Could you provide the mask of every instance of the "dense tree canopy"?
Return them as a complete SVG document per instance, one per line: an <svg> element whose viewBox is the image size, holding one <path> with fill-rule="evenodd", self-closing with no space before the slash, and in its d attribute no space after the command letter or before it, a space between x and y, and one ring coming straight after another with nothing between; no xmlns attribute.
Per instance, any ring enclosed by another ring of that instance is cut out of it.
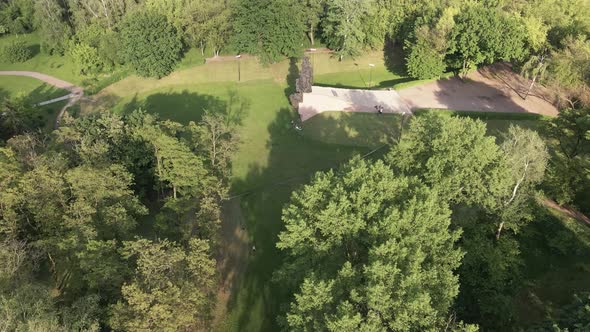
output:
<svg viewBox="0 0 590 332"><path fill-rule="evenodd" d="M457 293L457 277L453 271L459 266L462 254L454 245L460 232L449 230L450 212L445 201L414 178L396 177L382 162L374 164L355 159L338 171L317 174L309 185L294 194L289 205L282 211L286 229L279 236L278 247L288 253L289 259L281 274L298 289L284 321L289 330L310 331L374 330L388 329L398 331L431 329L441 325Z"/></svg>
<svg viewBox="0 0 590 332"><path fill-rule="evenodd" d="M53 331L98 330L100 326L129 331L173 331L196 328L206 329L210 321L210 313L216 273L211 244L216 239L221 197L225 195L228 171L219 169L228 165L218 162L214 167L206 162L210 157L207 152L196 149L196 145L207 146L192 129L139 112L123 117L106 112L96 116L78 120L64 119L62 126L50 140L30 134L11 137L5 147L0 148L0 214L0 322L10 330L33 326L33 330ZM153 230L140 232L138 228L149 212L154 218ZM139 238L138 234L163 239L156 241ZM216 139L221 147L229 138L224 136ZM152 204L151 212L146 208L145 203Z"/></svg>
<svg viewBox="0 0 590 332"><path fill-rule="evenodd" d="M298 15L300 8L295 0L278 0L274 1L268 0L238 0L234 12L234 44L237 51L259 55L264 62L274 62L286 56L291 57L298 56L301 51L300 47L304 36L305 29L302 21Z"/></svg>
<svg viewBox="0 0 590 332"><path fill-rule="evenodd" d="M176 29L172 24L168 22L166 17L158 13L151 11L146 12L136 12L127 17L122 23L121 31L122 51L123 55L127 62L131 64L140 75L159 78L170 73L179 59L182 48L182 43L179 35Z"/></svg>

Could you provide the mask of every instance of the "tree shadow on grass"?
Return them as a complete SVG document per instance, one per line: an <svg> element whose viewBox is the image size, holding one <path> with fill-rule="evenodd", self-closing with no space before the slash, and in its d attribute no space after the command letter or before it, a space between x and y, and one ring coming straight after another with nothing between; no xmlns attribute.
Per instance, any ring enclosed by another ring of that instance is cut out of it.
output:
<svg viewBox="0 0 590 332"><path fill-rule="evenodd" d="M191 121L199 122L205 112L215 113L224 115L228 122L234 125L240 125L249 110L251 104L250 101L242 97L233 89L229 89L225 98L192 92L185 90L181 92L165 93L158 93L147 96L144 100L136 95L121 108L123 114L127 114L137 109L144 109L149 112L157 114L164 119L169 119L183 124L187 124Z"/></svg>
<svg viewBox="0 0 590 332"><path fill-rule="evenodd" d="M70 94L70 92L66 90L59 89L47 84L43 84L36 88L27 94L26 97L27 102L32 104L36 104L42 102L55 98L61 97Z"/></svg>
<svg viewBox="0 0 590 332"><path fill-rule="evenodd" d="M31 59L40 53L40 45L38 44L32 44L34 45L30 45L27 47L31 53Z"/></svg>
<svg viewBox="0 0 590 332"><path fill-rule="evenodd" d="M407 76L405 65L405 56L403 50L401 46L395 44L390 38L386 38L384 44L383 50L384 62L387 70L394 74L398 76Z"/></svg>
<svg viewBox="0 0 590 332"><path fill-rule="evenodd" d="M363 155L372 150L367 147L323 143L323 138L333 135L343 137L355 131L366 133L370 126L359 128L359 123L354 115L348 114L339 119L327 118L316 130L324 132L317 135L320 139L309 134L305 122L302 131L295 130L290 122L296 119L289 107L279 109L275 118L267 127L270 134L266 147L269 151L265 166L252 165L248 173L244 178L235 180L231 190L233 196L238 194L249 240L250 257L245 271L240 277L228 304L229 315L226 322L226 330L237 331L274 331L279 330L277 318L292 299L292 295L298 288L275 282L275 273L283 264L285 256L276 246L278 235L283 228L281 220L282 209L288 202L293 191L309 181L317 171L324 171L337 167L357 154ZM379 117L376 113L365 115ZM251 250L254 245L257 251Z"/></svg>
<svg viewBox="0 0 590 332"><path fill-rule="evenodd" d="M590 291L590 282L587 277L590 272L590 229L587 225L568 216L545 206L539 205L534 213L535 217L522 231L518 237L521 244L521 249L523 260L524 281L519 289L515 302L517 320L524 329L547 320L554 322L558 319L563 319L568 317L560 317L559 309L572 302L574 294Z"/></svg>
<svg viewBox="0 0 590 332"><path fill-rule="evenodd" d="M361 86L356 86L339 83L330 84L320 83L314 83L315 86L328 87L342 88L346 89L365 90L382 89L395 88L398 84L410 82L416 80L410 77L401 77L395 79L376 82L376 83L373 87Z"/></svg>

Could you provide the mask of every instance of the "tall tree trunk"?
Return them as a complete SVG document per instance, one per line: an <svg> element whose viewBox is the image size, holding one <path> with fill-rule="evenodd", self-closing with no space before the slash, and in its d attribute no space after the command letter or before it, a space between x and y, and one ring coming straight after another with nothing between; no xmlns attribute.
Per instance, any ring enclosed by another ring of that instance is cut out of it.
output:
<svg viewBox="0 0 590 332"><path fill-rule="evenodd" d="M173 196L175 200L177 197L177 192L176 185L173 185Z"/></svg>
<svg viewBox="0 0 590 332"><path fill-rule="evenodd" d="M496 236L496 240L499 240L500 238L501 233L503 229L504 225L505 222L503 220L499 225L498 229L497 230Z"/></svg>
<svg viewBox="0 0 590 332"><path fill-rule="evenodd" d="M203 41L200 41L200 48L202 56L204 56L204 52L205 48Z"/></svg>
<svg viewBox="0 0 590 332"><path fill-rule="evenodd" d="M108 24L110 30L112 26L111 22L111 19L108 12L106 5L104 0L101 0L101 1L105 15L106 16Z"/></svg>
<svg viewBox="0 0 590 332"><path fill-rule="evenodd" d="M311 46L314 46L315 42L314 44L314 30L313 25L310 24L309 37L310 38Z"/></svg>
<svg viewBox="0 0 590 332"><path fill-rule="evenodd" d="M538 74L537 76L536 74L533 78L532 82L529 87L529 88L526 93L524 97L524 100L526 100L533 88L537 79Z"/></svg>
<svg viewBox="0 0 590 332"><path fill-rule="evenodd" d="M467 60L468 59L464 58L462 69L462 78L465 79L467 75L466 69L467 65Z"/></svg>
<svg viewBox="0 0 590 332"><path fill-rule="evenodd" d="M504 205L504 206L508 206L511 202L512 203L515 198L519 188L525 180L529 165L530 165L528 159L525 163L525 168L521 178L518 180L513 189L512 194L510 198ZM506 222L502 221L499 226L496 233L496 240L499 240L502 231L505 223Z"/></svg>

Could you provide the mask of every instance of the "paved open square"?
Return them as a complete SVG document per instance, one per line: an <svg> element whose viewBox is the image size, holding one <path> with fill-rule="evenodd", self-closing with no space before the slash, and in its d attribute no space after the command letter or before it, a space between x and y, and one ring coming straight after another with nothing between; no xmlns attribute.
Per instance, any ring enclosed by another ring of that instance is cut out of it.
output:
<svg viewBox="0 0 590 332"><path fill-rule="evenodd" d="M383 108L383 113L397 113L410 112L408 105L404 102L396 91L392 90L360 90L313 86L311 93L304 94L303 101L299 106L299 111L302 122L320 113L328 111L359 112L368 112L377 113L376 106Z"/></svg>

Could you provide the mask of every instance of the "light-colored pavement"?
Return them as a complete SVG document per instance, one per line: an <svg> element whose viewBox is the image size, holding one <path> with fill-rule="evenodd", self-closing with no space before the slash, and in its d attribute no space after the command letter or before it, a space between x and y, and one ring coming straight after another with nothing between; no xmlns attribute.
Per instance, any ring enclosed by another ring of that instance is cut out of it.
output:
<svg viewBox="0 0 590 332"><path fill-rule="evenodd" d="M34 78L42 81L53 86L70 91L69 98L69 102L61 109L57 115L55 123L55 129L58 128L62 117L66 110L73 105L79 100L83 97L83 89L73 84L48 75L36 72L26 71L0 71L0 76L21 76ZM44 102L48 103L49 101Z"/></svg>
<svg viewBox="0 0 590 332"><path fill-rule="evenodd" d="M529 81L513 72L509 65L501 63L483 68L468 75L467 79L463 80L457 77L442 79L397 91L371 90L353 90L314 86L311 93L304 94L303 101L298 107L302 122L322 112L331 111L356 112L376 112L374 106L381 105L386 113L397 113L408 112L419 109L445 109L467 111L506 112L522 112L553 116L558 115L558 110L555 106L555 95L540 85L536 85L531 94L525 101L522 97L530 85Z"/></svg>
<svg viewBox="0 0 590 332"><path fill-rule="evenodd" d="M299 111L302 122L316 115L326 111L361 112L377 113L375 106L382 106L384 113L408 113L411 111L395 90L356 90L326 87L313 86L311 93L304 94L303 101L299 106Z"/></svg>

